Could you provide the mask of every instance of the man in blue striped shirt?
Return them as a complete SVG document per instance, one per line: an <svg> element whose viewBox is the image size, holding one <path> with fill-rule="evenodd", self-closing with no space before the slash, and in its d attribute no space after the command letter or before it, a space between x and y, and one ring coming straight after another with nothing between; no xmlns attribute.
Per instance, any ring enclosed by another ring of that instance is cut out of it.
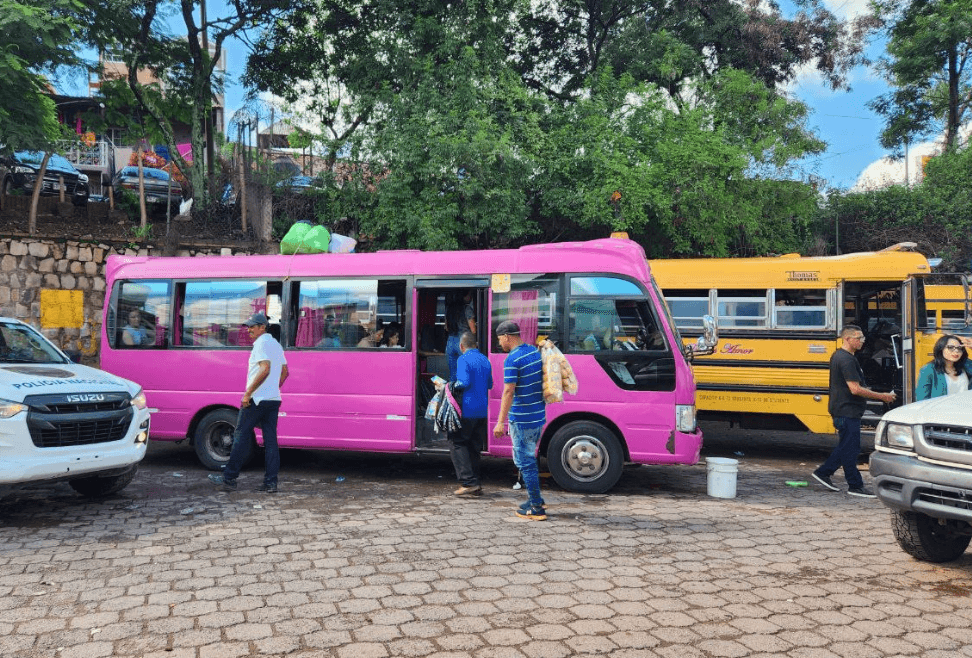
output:
<svg viewBox="0 0 972 658"><path fill-rule="evenodd" d="M509 353L504 362L504 385L498 421L492 433L498 438L504 435L507 421L512 442L514 462L521 472L529 497L528 501L520 506L516 516L533 520L546 520L545 504L541 495L537 457L537 447L545 420L545 403L543 397L542 359L538 349L521 341L519 325L512 321L504 321L497 326L496 333L500 348Z"/></svg>

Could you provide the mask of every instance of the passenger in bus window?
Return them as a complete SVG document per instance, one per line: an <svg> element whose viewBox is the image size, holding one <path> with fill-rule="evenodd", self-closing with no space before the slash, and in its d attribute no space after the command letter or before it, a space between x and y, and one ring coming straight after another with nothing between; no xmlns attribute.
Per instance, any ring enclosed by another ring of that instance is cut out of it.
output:
<svg viewBox="0 0 972 658"><path fill-rule="evenodd" d="M383 337L384 328L382 320L378 319L376 324L373 330L367 330L368 332L364 337L359 340L356 346L360 348L375 347L377 348Z"/></svg>
<svg viewBox="0 0 972 658"><path fill-rule="evenodd" d="M379 347L386 348L400 348L404 347L400 344L401 338L401 326L396 322L392 322L385 326L379 345Z"/></svg>
<svg viewBox="0 0 972 658"><path fill-rule="evenodd" d="M123 328L122 335L122 343L127 346L148 346L154 344L155 338L155 330L151 328L144 326L141 311L137 309L132 309L128 315L128 324Z"/></svg>
<svg viewBox="0 0 972 658"><path fill-rule="evenodd" d="M586 351L597 351L611 348L613 342L612 329L609 327L605 329L600 315L596 314L592 316L592 327L590 331L581 343L581 348Z"/></svg>
<svg viewBox="0 0 972 658"><path fill-rule="evenodd" d="M336 319L333 315L328 315L324 320L322 331L322 340L315 346L325 348L337 348L341 347L341 343L338 330L339 328Z"/></svg>
<svg viewBox="0 0 972 658"><path fill-rule="evenodd" d="M961 339L953 335L943 335L935 344L933 351L933 360L920 369L915 397L917 401L967 391L972 380L972 364Z"/></svg>

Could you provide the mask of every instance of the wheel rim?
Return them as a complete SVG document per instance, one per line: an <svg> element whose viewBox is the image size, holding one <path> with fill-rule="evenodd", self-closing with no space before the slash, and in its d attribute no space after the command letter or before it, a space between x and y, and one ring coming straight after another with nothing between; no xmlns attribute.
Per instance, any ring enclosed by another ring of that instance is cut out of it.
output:
<svg viewBox="0 0 972 658"><path fill-rule="evenodd" d="M565 445L561 453L561 463L568 476L580 482L591 482L597 480L606 472L610 465L610 455L606 445L600 440L593 436L587 435L572 437Z"/></svg>
<svg viewBox="0 0 972 658"><path fill-rule="evenodd" d="M207 452L214 458L219 461L226 461L229 459L233 443L233 437L235 429L231 424L223 422L214 425L209 431L206 438L206 442Z"/></svg>

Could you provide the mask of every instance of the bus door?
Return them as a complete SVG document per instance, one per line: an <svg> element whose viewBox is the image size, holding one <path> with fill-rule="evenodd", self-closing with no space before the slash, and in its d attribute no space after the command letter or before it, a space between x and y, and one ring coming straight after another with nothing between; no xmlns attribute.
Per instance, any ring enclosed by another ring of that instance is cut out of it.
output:
<svg viewBox="0 0 972 658"><path fill-rule="evenodd" d="M855 355L861 365L868 387L879 392L895 391L898 400L890 406L878 401L868 400L862 424L865 428L873 428L885 411L904 402L906 391L904 339L908 337L908 355L913 351L914 304L910 303L913 292L910 287L900 281L887 282L845 282L843 288L843 305L844 313L841 325L854 324L860 326L865 337L864 345Z"/></svg>
<svg viewBox="0 0 972 658"><path fill-rule="evenodd" d="M898 348L900 372L902 381L899 404L907 404L914 401L915 373L915 353L916 331L918 320L918 299L916 293L921 284L913 279L909 279L903 282L901 295L902 307L902 331ZM922 309L921 316L926 315Z"/></svg>
<svg viewBox="0 0 972 658"><path fill-rule="evenodd" d="M432 378L436 376L448 381L452 378L449 356L450 328L453 334L474 330L480 343L488 339L488 333L483 337L483 331L488 331L488 299L489 279L484 277L417 278L413 291L413 303L415 321L413 325L414 339L418 354L417 363L415 449L422 451L448 451L448 443L445 433L435 433L432 421L426 418L426 410L435 392ZM482 352L487 352L481 344ZM497 380L494 372L494 385Z"/></svg>

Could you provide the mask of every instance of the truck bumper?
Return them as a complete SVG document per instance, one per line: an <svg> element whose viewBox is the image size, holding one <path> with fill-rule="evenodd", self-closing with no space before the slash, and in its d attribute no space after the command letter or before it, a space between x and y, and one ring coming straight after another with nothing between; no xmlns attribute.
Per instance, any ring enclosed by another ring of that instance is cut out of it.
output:
<svg viewBox="0 0 972 658"><path fill-rule="evenodd" d="M972 470L956 468L923 462L914 456L893 454L876 451L870 457L870 472L873 478L876 496L886 505L896 510L920 512L934 518L951 519L972 524Z"/></svg>

